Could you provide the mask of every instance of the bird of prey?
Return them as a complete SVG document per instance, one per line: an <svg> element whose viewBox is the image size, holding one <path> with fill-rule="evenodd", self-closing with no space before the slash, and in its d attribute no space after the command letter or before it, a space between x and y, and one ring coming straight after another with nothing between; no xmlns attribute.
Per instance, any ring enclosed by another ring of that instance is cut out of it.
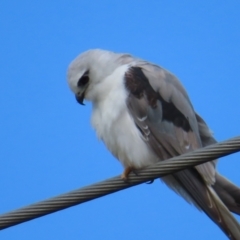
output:
<svg viewBox="0 0 240 240"><path fill-rule="evenodd" d="M186 91L178 79L168 71L159 66L132 56L128 54L115 53L110 51L96 49L83 52L69 65L67 76L69 85L75 96L78 103L83 104L84 99L91 101L93 106L91 122L98 136L112 153L122 164L124 168L122 178L126 179L131 171L141 169L159 161L163 161L175 156L215 143L216 141L204 120L196 113ZM216 160L163 177L162 180L172 189L188 201L207 214L222 230L230 239L240 240L240 226L238 222L230 212L240 214L240 189L216 171Z"/></svg>

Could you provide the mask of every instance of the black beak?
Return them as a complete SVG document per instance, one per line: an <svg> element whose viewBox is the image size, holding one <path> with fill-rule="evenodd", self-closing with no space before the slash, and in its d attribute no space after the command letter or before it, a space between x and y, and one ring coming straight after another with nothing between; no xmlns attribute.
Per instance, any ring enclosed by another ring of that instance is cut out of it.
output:
<svg viewBox="0 0 240 240"><path fill-rule="evenodd" d="M80 95L75 95L75 97L78 103L82 105L86 105L84 103L84 92Z"/></svg>

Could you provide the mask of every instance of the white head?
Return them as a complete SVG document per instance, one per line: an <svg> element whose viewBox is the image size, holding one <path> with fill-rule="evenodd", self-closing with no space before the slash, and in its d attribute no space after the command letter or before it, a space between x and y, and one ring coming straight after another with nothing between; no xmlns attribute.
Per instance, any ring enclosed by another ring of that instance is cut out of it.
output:
<svg viewBox="0 0 240 240"><path fill-rule="evenodd" d="M108 51L97 49L94 50L90 50L80 54L77 58L73 60L68 69L67 76L69 86L75 95L77 101L81 104L83 104L83 100L86 99L92 101L94 100L91 91L95 85L100 84L102 80L112 73L116 68L119 64L116 60L123 54L118 54Z"/></svg>

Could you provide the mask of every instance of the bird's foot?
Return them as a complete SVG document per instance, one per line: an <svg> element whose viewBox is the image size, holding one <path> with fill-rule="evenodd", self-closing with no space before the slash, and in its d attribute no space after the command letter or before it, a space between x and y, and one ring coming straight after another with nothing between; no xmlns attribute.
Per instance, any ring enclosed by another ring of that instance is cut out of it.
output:
<svg viewBox="0 0 240 240"><path fill-rule="evenodd" d="M126 167L121 175L121 179L124 179L122 180L127 181L128 179L129 174L132 172L137 176L138 176L138 174L137 170L131 167ZM148 184L152 184L154 181L154 179L153 179L148 182L146 183Z"/></svg>
<svg viewBox="0 0 240 240"><path fill-rule="evenodd" d="M128 177L131 172L134 172L136 174L135 170L131 167L126 167L121 175L121 179L124 179L122 180L127 181Z"/></svg>
<svg viewBox="0 0 240 240"><path fill-rule="evenodd" d="M145 183L147 184L152 184L154 181L154 179L153 179L148 182Z"/></svg>

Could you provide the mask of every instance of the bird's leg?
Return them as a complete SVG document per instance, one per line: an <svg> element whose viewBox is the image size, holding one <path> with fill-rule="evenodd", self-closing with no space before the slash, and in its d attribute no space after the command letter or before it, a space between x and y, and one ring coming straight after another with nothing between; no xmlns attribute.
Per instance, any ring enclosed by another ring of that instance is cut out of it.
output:
<svg viewBox="0 0 240 240"><path fill-rule="evenodd" d="M121 175L121 179L126 180L127 180L128 176L133 170L133 168L131 167L126 167Z"/></svg>
<svg viewBox="0 0 240 240"><path fill-rule="evenodd" d="M129 175L132 171L136 176L138 175L137 170L132 167L126 167L121 175L121 179L124 179L122 180L127 181ZM148 184L152 184L154 181L154 179L153 179L148 182L146 183Z"/></svg>

